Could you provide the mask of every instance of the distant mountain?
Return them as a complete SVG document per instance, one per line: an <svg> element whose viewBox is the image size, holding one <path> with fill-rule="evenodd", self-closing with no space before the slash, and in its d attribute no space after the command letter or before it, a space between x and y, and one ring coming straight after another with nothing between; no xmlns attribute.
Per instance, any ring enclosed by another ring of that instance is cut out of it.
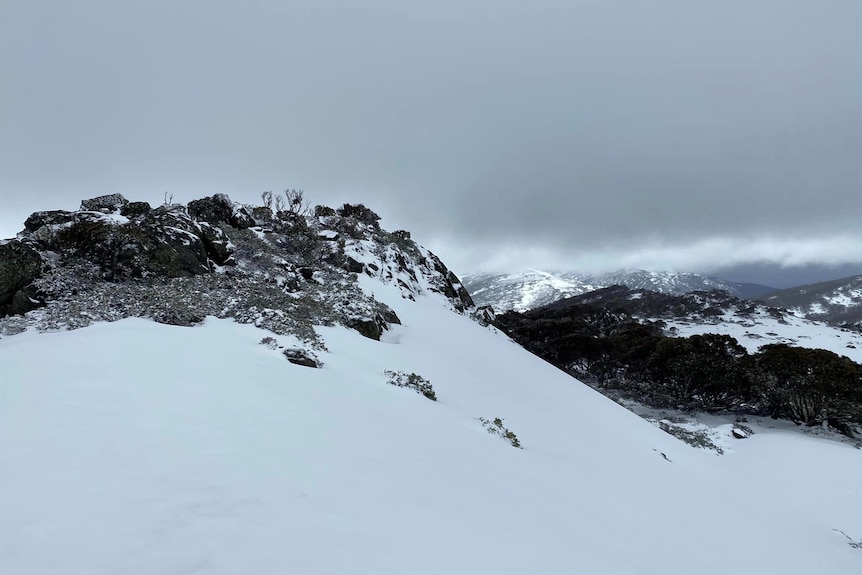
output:
<svg viewBox="0 0 862 575"><path fill-rule="evenodd" d="M829 322L834 324L862 322L862 276L857 275L829 281L785 289L769 293L759 298L770 305L786 308L801 316L811 319Z"/></svg>
<svg viewBox="0 0 862 575"><path fill-rule="evenodd" d="M543 306L558 300L582 294L613 285L624 285L632 289L644 289L669 294L680 295L694 291L722 290L740 298L750 298L774 291L774 288L756 284L731 282L715 277L692 273L647 271L643 270L620 271L597 275L549 272L538 270L530 270L522 273L512 274L476 274L463 276L463 283L478 305L490 305L499 311L513 310L522 311Z"/></svg>

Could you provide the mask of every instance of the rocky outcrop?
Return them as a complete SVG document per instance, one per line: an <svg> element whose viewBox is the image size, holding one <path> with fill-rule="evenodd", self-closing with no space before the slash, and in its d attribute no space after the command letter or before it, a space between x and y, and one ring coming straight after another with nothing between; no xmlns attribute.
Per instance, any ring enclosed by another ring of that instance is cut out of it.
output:
<svg viewBox="0 0 862 575"><path fill-rule="evenodd" d="M74 213L60 210L42 211L36 212L30 215L24 223L26 232L34 232L46 226L59 225L71 222L74 218Z"/></svg>
<svg viewBox="0 0 862 575"><path fill-rule="evenodd" d="M123 208L129 204L129 201L120 194L110 194L82 201L80 211L97 211L108 214L118 212Z"/></svg>
<svg viewBox="0 0 862 575"><path fill-rule="evenodd" d="M210 197L192 201L188 205L188 212L193 219L200 221L204 221L213 225L226 224L238 229L243 229L255 226L256 222L249 209L234 202L226 194L217 194Z"/></svg>
<svg viewBox="0 0 862 575"><path fill-rule="evenodd" d="M391 325L401 323L394 311L379 301L358 281L357 274L365 273L398 288L407 300L431 292L444 295L451 307L462 312L473 305L466 291L438 258L414 242L406 230L390 233L380 228L378 215L361 204L344 206L337 210L319 206L314 210L273 210L266 206L253 207L241 205L222 194L194 201L187 205L169 203L153 208L145 202L130 202L118 194L84 200L79 211L48 211L32 213L17 241L4 243L0 289L0 316L25 313L46 301L46 308L36 315L0 321L0 333L10 333L30 325L45 329L76 328L97 321L111 321L133 316L181 326L193 325L212 315L261 326L280 334L291 334L312 349L320 345L313 326L343 325L377 341Z"/></svg>
<svg viewBox="0 0 862 575"><path fill-rule="evenodd" d="M55 211L36 212L26 220L24 234L37 250L59 254L63 263L87 262L98 266L104 280L114 282L149 276L156 276L169 278L186 277L211 272L212 265L234 265L231 243L221 229L207 223L194 221L184 206L167 204L153 209L145 202L129 202L119 194L82 201L82 210L77 212Z"/></svg>
<svg viewBox="0 0 862 575"><path fill-rule="evenodd" d="M0 317L12 314L23 314L42 305L37 299L37 291L32 283L42 274L44 263L40 254L30 246L17 240L13 240L0 246Z"/></svg>

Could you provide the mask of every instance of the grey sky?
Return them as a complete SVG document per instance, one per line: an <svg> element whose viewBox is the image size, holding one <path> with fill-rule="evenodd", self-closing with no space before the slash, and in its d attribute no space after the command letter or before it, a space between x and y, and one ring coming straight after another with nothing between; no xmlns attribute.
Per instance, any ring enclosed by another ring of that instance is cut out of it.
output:
<svg viewBox="0 0 862 575"><path fill-rule="evenodd" d="M157 203L168 190L178 201L222 191L241 201L257 201L262 190L303 187L314 203L362 202L380 212L388 228L407 228L460 272L491 267L549 266L589 271L630 266L710 271L760 264L787 265L862 263L862 107L862 4L856 0L743 0L441 1L424 3L389 0L344 1L226 0L79 1L0 0L0 236L12 235L35 209L75 208L82 198L115 192Z"/></svg>

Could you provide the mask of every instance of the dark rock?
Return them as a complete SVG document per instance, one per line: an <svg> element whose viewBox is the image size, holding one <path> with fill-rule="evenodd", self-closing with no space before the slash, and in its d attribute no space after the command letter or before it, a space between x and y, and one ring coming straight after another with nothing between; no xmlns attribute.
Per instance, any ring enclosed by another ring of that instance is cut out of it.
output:
<svg viewBox="0 0 862 575"><path fill-rule="evenodd" d="M376 229L379 229L379 224L380 216L373 211L362 204L348 204L346 203L335 212L344 218L351 218L363 223L371 226Z"/></svg>
<svg viewBox="0 0 862 575"><path fill-rule="evenodd" d="M356 260L349 256L345 257L345 264L344 266L346 270L352 273L360 273L364 270L364 265L360 262Z"/></svg>
<svg viewBox="0 0 862 575"><path fill-rule="evenodd" d="M358 319L354 318L347 321L345 326L355 330L365 337L371 339L379 341L385 328L385 323L378 321L377 318L373 319Z"/></svg>
<svg viewBox="0 0 862 575"><path fill-rule="evenodd" d="M181 309L173 308L160 311L153 315L152 319L158 323L169 325L184 327L190 327L203 322L205 318L187 309Z"/></svg>
<svg viewBox="0 0 862 575"><path fill-rule="evenodd" d="M355 330L365 337L379 341L383 333L392 324L401 324L400 320L393 310L383 304L379 304L377 313L373 317L349 318L345 324L349 328Z"/></svg>
<svg viewBox="0 0 862 575"><path fill-rule="evenodd" d="M411 241L411 235L409 231L403 230L395 230L391 235L393 240L397 243L406 243Z"/></svg>
<svg viewBox="0 0 862 575"><path fill-rule="evenodd" d="M56 225L71 222L74 218L74 213L60 210L42 211L36 212L30 215L25 222L25 229L30 232L34 232L46 225Z"/></svg>
<svg viewBox="0 0 862 575"><path fill-rule="evenodd" d="M472 317L481 324L485 325L489 325L493 324L496 319L496 314L492 306L486 305L478 308L473 312Z"/></svg>
<svg viewBox="0 0 862 575"><path fill-rule="evenodd" d="M747 438L749 437L749 433L744 430L737 427L732 428L732 434L734 438L741 439Z"/></svg>
<svg viewBox="0 0 862 575"><path fill-rule="evenodd" d="M219 266L230 265L236 265L236 263L232 258L233 251L227 237L221 229L204 222L198 224L201 231L200 236L203 241L206 252L209 258Z"/></svg>
<svg viewBox="0 0 862 575"><path fill-rule="evenodd" d="M82 201L80 211L97 211L105 213L115 213L130 203L120 194L110 194Z"/></svg>
<svg viewBox="0 0 862 575"><path fill-rule="evenodd" d="M146 202L131 202L121 208L120 214L128 218L135 218L143 216L149 213L152 209L151 205Z"/></svg>
<svg viewBox="0 0 862 575"><path fill-rule="evenodd" d="M379 308L379 313L381 318L388 324L392 324L401 325L400 319L397 315L392 309L385 305L381 304Z"/></svg>
<svg viewBox="0 0 862 575"><path fill-rule="evenodd" d="M302 267L297 270L302 276L306 281L312 281L314 272L315 270L309 267Z"/></svg>
<svg viewBox="0 0 862 575"><path fill-rule="evenodd" d="M294 364L307 367L318 368L322 365L316 357L312 353L300 348L286 348L283 352L288 361Z"/></svg>
<svg viewBox="0 0 862 575"><path fill-rule="evenodd" d="M222 223L228 224L237 229L245 229L256 225L253 217L245 207L235 203L225 194L217 194L210 197L193 201L188 204L188 214L197 221L204 221L214 225Z"/></svg>
<svg viewBox="0 0 862 575"><path fill-rule="evenodd" d="M42 273L44 264L40 254L33 248L17 240L13 240L0 246L0 317L12 314L20 314L35 308L39 305L30 301L30 297L35 295L35 290L30 289L33 283Z"/></svg>
<svg viewBox="0 0 862 575"><path fill-rule="evenodd" d="M8 315L21 315L45 305L44 301L39 298L38 290L35 286L31 285L18 291L12 299L8 309Z"/></svg>
<svg viewBox="0 0 862 575"><path fill-rule="evenodd" d="M101 216L86 212L76 213L72 222L53 233L37 238L46 249L60 253L67 260L85 260L99 266L105 279L113 282L154 274L169 277L186 277L209 272L209 259L200 235L200 227L179 207L163 206L149 212L138 224L117 225Z"/></svg>

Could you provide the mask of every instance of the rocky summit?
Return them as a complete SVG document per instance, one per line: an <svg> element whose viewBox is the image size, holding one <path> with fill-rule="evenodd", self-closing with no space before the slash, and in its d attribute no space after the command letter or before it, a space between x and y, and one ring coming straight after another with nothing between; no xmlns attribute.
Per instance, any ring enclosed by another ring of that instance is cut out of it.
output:
<svg viewBox="0 0 862 575"><path fill-rule="evenodd" d="M314 332L314 325L344 325L376 340L398 317L390 308L362 289L362 275L399 287L403 298L412 299L423 293L437 294L456 312L474 312L473 302L459 280L435 255L412 240L408 231L387 232L380 227L378 214L361 204L346 204L340 207L288 205L286 209L238 204L222 193L185 204L169 203L155 207L115 194L84 200L77 211L43 211L32 214L16 238L0 242L0 336L34 328L40 330L73 329L101 321L112 321L129 317L145 317L172 325L191 325L211 316L259 325L276 333L294 334L313 347L322 345Z"/></svg>

